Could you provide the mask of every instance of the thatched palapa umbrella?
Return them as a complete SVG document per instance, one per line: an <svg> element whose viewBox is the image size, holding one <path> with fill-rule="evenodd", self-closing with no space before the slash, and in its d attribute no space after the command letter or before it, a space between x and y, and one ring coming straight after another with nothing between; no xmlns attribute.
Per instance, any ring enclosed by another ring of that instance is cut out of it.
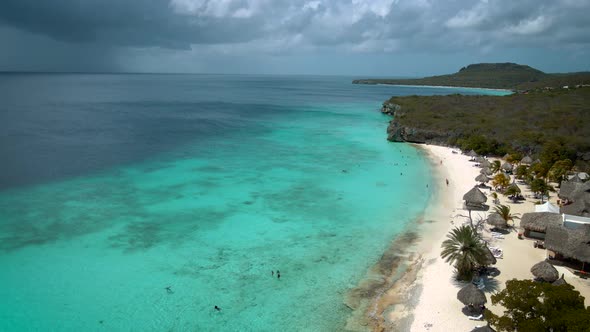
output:
<svg viewBox="0 0 590 332"><path fill-rule="evenodd" d="M485 159L484 160L480 162L480 166L483 167L491 167L491 162L489 160Z"/></svg>
<svg viewBox="0 0 590 332"><path fill-rule="evenodd" d="M496 331L492 329L489 325L485 325L487 326L477 327L470 332L496 332Z"/></svg>
<svg viewBox="0 0 590 332"><path fill-rule="evenodd" d="M480 170L480 174L484 174L488 176L494 175L493 174L492 170L488 167L485 167Z"/></svg>
<svg viewBox="0 0 590 332"><path fill-rule="evenodd" d="M562 276L558 279L552 283L552 285L557 286L558 286L562 285L567 284L567 283L564 278L564 274L562 274Z"/></svg>
<svg viewBox="0 0 590 332"><path fill-rule="evenodd" d="M483 265L493 265L497 263L497 259L496 259L491 251L487 245L486 245L484 249L485 251L485 255L483 263Z"/></svg>
<svg viewBox="0 0 590 332"><path fill-rule="evenodd" d="M536 264L531 268L531 272L535 277L537 279L551 283L555 281L559 278L559 274L555 267L546 261L543 261Z"/></svg>
<svg viewBox="0 0 590 332"><path fill-rule="evenodd" d="M469 206L482 207L485 202L487 202L487 196L476 187L474 187L470 190L465 194L464 193L463 199L465 202L467 206Z"/></svg>
<svg viewBox="0 0 590 332"><path fill-rule="evenodd" d="M526 156L521 160L521 164L529 165L533 163L533 161L531 157L530 156Z"/></svg>
<svg viewBox="0 0 590 332"><path fill-rule="evenodd" d="M487 299L483 291L479 290L474 284L470 284L462 288L457 294L457 299L465 305L470 305L468 304L477 305L482 305L486 303Z"/></svg>
<svg viewBox="0 0 590 332"><path fill-rule="evenodd" d="M480 163L484 161L486 159L482 156L477 156L475 159L476 162Z"/></svg>
<svg viewBox="0 0 590 332"><path fill-rule="evenodd" d="M506 171L512 171L513 169L513 168L512 164L511 164L507 162L503 163L505 164L502 164L501 168Z"/></svg>
<svg viewBox="0 0 590 332"><path fill-rule="evenodd" d="M511 188L512 188L514 189L510 189L518 193L521 193L521 189L519 187L516 183L511 183L507 188L507 190Z"/></svg>
<svg viewBox="0 0 590 332"><path fill-rule="evenodd" d="M475 181L480 182L483 184L488 182L489 180L489 178L484 174L479 174L475 179Z"/></svg>
<svg viewBox="0 0 590 332"><path fill-rule="evenodd" d="M478 154L473 150L472 150L468 152L467 155L468 156L474 158L478 156Z"/></svg>
<svg viewBox="0 0 590 332"><path fill-rule="evenodd" d="M497 213L491 213L488 217L487 221L488 223L489 224L499 228L507 228L508 226L507 221L502 218L502 216Z"/></svg>

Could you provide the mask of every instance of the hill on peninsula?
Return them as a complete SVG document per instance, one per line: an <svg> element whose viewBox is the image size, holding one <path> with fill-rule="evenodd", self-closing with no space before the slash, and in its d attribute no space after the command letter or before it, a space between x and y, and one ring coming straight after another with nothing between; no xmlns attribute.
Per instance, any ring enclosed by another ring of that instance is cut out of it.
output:
<svg viewBox="0 0 590 332"><path fill-rule="evenodd" d="M590 114L590 87L548 89L543 89L503 96L468 95L424 96L410 96L392 97L383 104L382 112L394 116L388 128L388 137L389 141L425 143L458 146L466 150L473 150L482 155L503 155L507 153L517 152L527 155L537 156L549 147L557 154L574 162L583 169L590 169L590 122L584 121Z"/></svg>
<svg viewBox="0 0 590 332"><path fill-rule="evenodd" d="M513 63L480 63L478 64L472 64L462 68L457 72L452 74L412 79L361 79L353 80L353 84L377 84L410 85L451 86L520 90L526 90L550 87L556 88L567 85L590 84L590 72L549 74L526 65L521 65Z"/></svg>

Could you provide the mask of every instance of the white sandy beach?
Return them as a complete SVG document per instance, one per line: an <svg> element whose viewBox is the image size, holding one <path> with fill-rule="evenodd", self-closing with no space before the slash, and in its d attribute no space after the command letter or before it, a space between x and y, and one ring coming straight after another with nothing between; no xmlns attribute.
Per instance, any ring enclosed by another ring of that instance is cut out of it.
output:
<svg viewBox="0 0 590 332"><path fill-rule="evenodd" d="M433 228L425 229L429 233L419 245L418 253L422 253L410 269L416 272L413 277L403 279L390 291L405 295L407 304L397 306L392 312L386 313L385 321L393 322L404 318L412 322L396 327L412 331L469 331L478 326L486 325L485 321L470 320L462 312L463 305L456 297L459 290L463 285L453 279L453 267L440 258L441 244L446 238L446 234L454 227L462 224L468 220L466 211L462 210L462 196L476 184L474 178L479 174L480 168L474 166L467 156L453 153L451 148L429 145L418 145L426 151L437 171L436 177L441 184L441 191L439 197L434 203L426 218L436 222L424 226ZM518 240L516 231L498 240L491 238L487 224L484 236L492 245L503 249L504 255L495 266L501 271L498 276L488 279L484 290L488 299L487 308L497 314L501 314L502 309L491 305L490 295L504 288L506 280L515 279L531 279L530 267L546 258L546 250L534 248L532 239ZM557 267L560 273L565 273L565 279L586 297L586 305L590 304L590 281L578 278L564 268ZM499 194L501 203L510 206L513 214L521 214L534 211L534 202L530 199L515 205ZM485 218L485 212L472 212L473 219L477 220L480 216ZM522 185L523 195L531 195L526 186ZM449 186L444 185L445 178L449 179ZM552 194L551 201L555 202L556 195ZM493 205L491 196L487 204ZM482 190L489 196L490 190Z"/></svg>

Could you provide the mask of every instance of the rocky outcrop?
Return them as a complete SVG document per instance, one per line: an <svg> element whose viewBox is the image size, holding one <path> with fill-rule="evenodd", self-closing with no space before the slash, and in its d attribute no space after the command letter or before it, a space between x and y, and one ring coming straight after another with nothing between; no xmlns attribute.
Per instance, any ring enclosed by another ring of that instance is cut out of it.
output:
<svg viewBox="0 0 590 332"><path fill-rule="evenodd" d="M401 111L401 107L400 105L388 102L384 102L386 103L383 103L381 110L382 113L394 116L396 112L397 112Z"/></svg>
<svg viewBox="0 0 590 332"><path fill-rule="evenodd" d="M410 127L402 125L399 120L403 118L404 114L400 105L389 102L385 102L381 109L382 113L390 115L394 117L394 119L390 121L388 128L387 127L388 140L394 142L428 143L440 145L446 145L448 138L452 135L449 133L444 133L426 130L414 127Z"/></svg>

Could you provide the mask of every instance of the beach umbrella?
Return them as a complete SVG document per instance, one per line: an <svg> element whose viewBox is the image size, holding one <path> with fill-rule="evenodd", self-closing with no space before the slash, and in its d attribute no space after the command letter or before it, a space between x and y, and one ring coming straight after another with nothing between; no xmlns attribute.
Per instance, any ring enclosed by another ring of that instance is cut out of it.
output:
<svg viewBox="0 0 590 332"><path fill-rule="evenodd" d="M465 200L466 204L469 205L475 204L476 205L480 205L486 202L487 200L487 196L476 187L474 187L463 196L463 200Z"/></svg>
<svg viewBox="0 0 590 332"><path fill-rule="evenodd" d="M485 175L489 176L493 174L492 170L488 167L485 167L480 170L481 175L482 174L486 174Z"/></svg>
<svg viewBox="0 0 590 332"><path fill-rule="evenodd" d="M543 261L534 265L531 269L531 273L538 279L548 282L552 282L556 281L559 277L558 271L556 270L554 266L549 263L545 261Z"/></svg>
<svg viewBox="0 0 590 332"><path fill-rule="evenodd" d="M562 276L558 279L552 283L552 285L557 286L558 286L562 285L567 284L567 283L564 278L564 274L562 274Z"/></svg>
<svg viewBox="0 0 590 332"><path fill-rule="evenodd" d="M531 157L530 156L526 156L521 160L521 164L525 164L528 165L532 164L533 161Z"/></svg>
<svg viewBox="0 0 590 332"><path fill-rule="evenodd" d="M478 156L478 154L473 150L472 150L468 152L467 155L468 156L473 157L473 158Z"/></svg>
<svg viewBox="0 0 590 332"><path fill-rule="evenodd" d="M516 183L512 183L507 187L507 191L509 189L512 191L514 191L518 193L521 193L521 189L519 187ZM512 188L514 189L511 189Z"/></svg>
<svg viewBox="0 0 590 332"><path fill-rule="evenodd" d="M511 163L505 162L501 167L503 170L508 171L512 171L513 167Z"/></svg>
<svg viewBox="0 0 590 332"><path fill-rule="evenodd" d="M493 254L487 245L486 245L484 250L485 252L484 261L482 262L484 266L485 265L493 265L497 263L497 261Z"/></svg>
<svg viewBox="0 0 590 332"><path fill-rule="evenodd" d="M489 160L485 159L484 160L480 162L480 166L483 167L489 167L491 166L491 162Z"/></svg>
<svg viewBox="0 0 590 332"><path fill-rule="evenodd" d="M503 228L507 228L508 225L506 220L503 219L502 216L497 213L492 213L488 216L487 220L488 224L492 225L496 227Z"/></svg>
<svg viewBox="0 0 590 332"><path fill-rule="evenodd" d="M485 159L485 158L481 156L478 156L475 158L476 162L480 163L484 161Z"/></svg>
<svg viewBox="0 0 590 332"><path fill-rule="evenodd" d="M474 284L471 283L461 289L457 294L457 299L465 305L473 304L474 305L481 305L486 304L487 300L484 292L477 288Z"/></svg>
<svg viewBox="0 0 590 332"><path fill-rule="evenodd" d="M475 181L480 182L483 184L483 183L487 183L489 180L489 178L484 174L479 174L475 179Z"/></svg>

